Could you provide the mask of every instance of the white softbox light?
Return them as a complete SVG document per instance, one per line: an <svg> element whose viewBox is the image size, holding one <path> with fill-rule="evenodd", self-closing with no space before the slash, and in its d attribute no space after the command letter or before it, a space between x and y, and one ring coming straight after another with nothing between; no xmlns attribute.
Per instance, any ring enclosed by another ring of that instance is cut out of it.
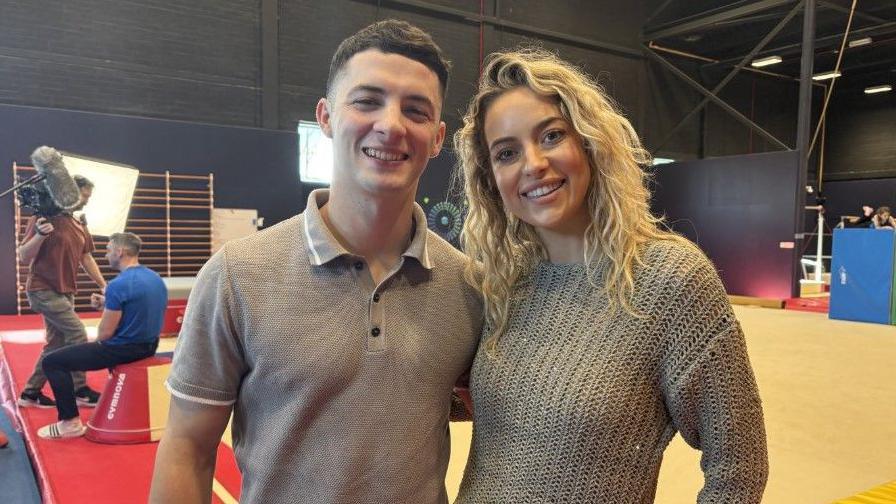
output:
<svg viewBox="0 0 896 504"><path fill-rule="evenodd" d="M68 153L62 153L65 165L71 175L81 175L89 179L95 186L90 201L84 209L91 234L105 236L124 231L139 174L137 169L131 166L76 155Z"/></svg>

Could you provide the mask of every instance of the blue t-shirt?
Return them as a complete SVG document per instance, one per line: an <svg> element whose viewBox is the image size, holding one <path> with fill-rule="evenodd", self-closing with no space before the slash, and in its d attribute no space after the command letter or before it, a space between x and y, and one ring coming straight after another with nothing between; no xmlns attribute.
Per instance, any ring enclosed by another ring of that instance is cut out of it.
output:
<svg viewBox="0 0 896 504"><path fill-rule="evenodd" d="M151 343L158 339L162 326L168 298L167 289L159 275L143 265L128 268L123 271L107 285L105 293L105 309L122 311L122 317L112 337L104 341L103 344Z"/></svg>

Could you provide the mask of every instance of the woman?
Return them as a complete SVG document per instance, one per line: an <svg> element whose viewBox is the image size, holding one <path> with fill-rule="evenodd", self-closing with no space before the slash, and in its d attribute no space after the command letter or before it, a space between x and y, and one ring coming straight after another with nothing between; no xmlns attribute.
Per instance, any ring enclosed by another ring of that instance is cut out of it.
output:
<svg viewBox="0 0 896 504"><path fill-rule="evenodd" d="M890 207L886 206L881 206L876 211L872 219L872 226L876 229L892 229L896 228L896 219L892 216Z"/></svg>
<svg viewBox="0 0 896 504"><path fill-rule="evenodd" d="M630 124L589 77L546 51L532 49L492 55L454 142L460 159L469 208L463 234L463 247L472 260L466 277L484 295L487 329L471 372L470 385L475 410L473 444L457 503L528 502L653 502L662 453L677 430L692 447L701 449L705 483L699 502L760 502L767 475L766 445L761 407L742 332L711 262L691 243L659 228L659 220L650 215L643 168L649 159Z"/></svg>

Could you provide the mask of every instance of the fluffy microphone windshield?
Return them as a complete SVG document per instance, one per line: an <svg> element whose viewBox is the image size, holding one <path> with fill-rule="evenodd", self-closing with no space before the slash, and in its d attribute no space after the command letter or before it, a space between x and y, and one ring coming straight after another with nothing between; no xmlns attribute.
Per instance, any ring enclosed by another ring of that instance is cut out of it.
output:
<svg viewBox="0 0 896 504"><path fill-rule="evenodd" d="M40 146L32 153L31 159L38 173L45 175L45 185L54 203L64 210L69 210L78 206L80 202L80 190L74 180L69 174L64 164L62 156L56 149L46 146Z"/></svg>

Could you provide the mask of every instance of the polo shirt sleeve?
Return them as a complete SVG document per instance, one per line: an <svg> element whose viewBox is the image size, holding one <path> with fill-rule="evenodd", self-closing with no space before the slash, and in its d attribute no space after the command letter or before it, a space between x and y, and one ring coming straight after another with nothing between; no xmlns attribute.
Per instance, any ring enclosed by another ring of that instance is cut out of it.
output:
<svg viewBox="0 0 896 504"><path fill-rule="evenodd" d="M114 279L107 284L105 295L105 308L111 310L121 311L124 303L126 301L123 283L120 279Z"/></svg>
<svg viewBox="0 0 896 504"><path fill-rule="evenodd" d="M238 327L233 315L235 311L233 305L230 278L228 272L225 246L209 260L201 270L190 294L169 377L166 383L168 389L175 397L199 403L213 405L229 405L234 403L242 380L248 369Z"/></svg>

